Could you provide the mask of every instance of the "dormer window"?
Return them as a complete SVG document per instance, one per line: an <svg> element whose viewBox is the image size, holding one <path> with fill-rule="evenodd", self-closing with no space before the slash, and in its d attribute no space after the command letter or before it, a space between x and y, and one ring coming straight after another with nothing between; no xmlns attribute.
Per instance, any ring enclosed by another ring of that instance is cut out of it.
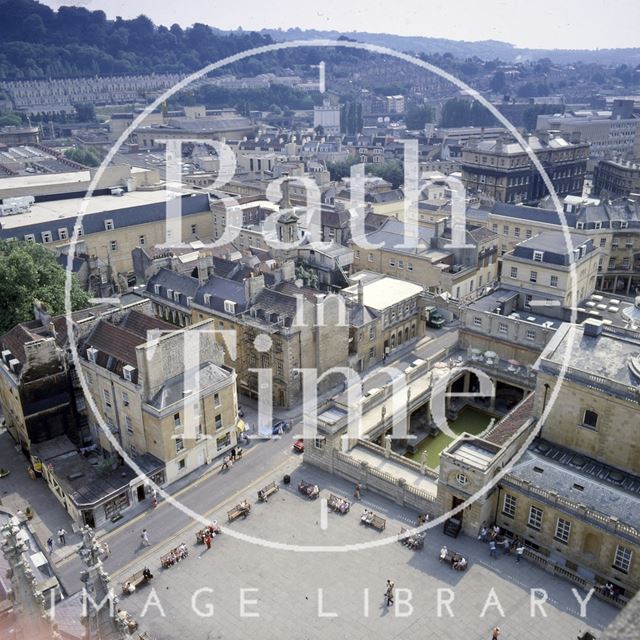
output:
<svg viewBox="0 0 640 640"><path fill-rule="evenodd" d="M594 227L597 231L597 229L601 229L602 225L601 221L597 221L594 223Z"/></svg>
<svg viewBox="0 0 640 640"><path fill-rule="evenodd" d="M206 305L209 305L211 300L211 294L207 293L205 293L203 297L205 306Z"/></svg>
<svg viewBox="0 0 640 640"><path fill-rule="evenodd" d="M173 296L173 290L171 289L167 289L167 298L171 299Z"/></svg>
<svg viewBox="0 0 640 640"><path fill-rule="evenodd" d="M58 229L58 236L60 240L67 240L68 238L68 230L65 228L62 228Z"/></svg>
<svg viewBox="0 0 640 640"><path fill-rule="evenodd" d="M104 224L105 230L109 231L114 229L114 223L112 219L108 219L104 221Z"/></svg>
<svg viewBox="0 0 640 640"><path fill-rule="evenodd" d="M542 262L543 260L543 255L544 255L543 251L534 251L533 254L533 260L537 262Z"/></svg>
<svg viewBox="0 0 640 640"><path fill-rule="evenodd" d="M160 286L159 284L155 284L154 287L154 293L157 295L161 294L160 293Z"/></svg>
<svg viewBox="0 0 640 640"><path fill-rule="evenodd" d="M224 309L226 313L234 314L235 312L235 302L227 300L225 300L224 303Z"/></svg>
<svg viewBox="0 0 640 640"><path fill-rule="evenodd" d="M173 293L173 298L175 302L180 302L180 292L177 292L177 291Z"/></svg>
<svg viewBox="0 0 640 640"><path fill-rule="evenodd" d="M43 243L51 243L52 241L52 232L50 231L45 231L41 233Z"/></svg>

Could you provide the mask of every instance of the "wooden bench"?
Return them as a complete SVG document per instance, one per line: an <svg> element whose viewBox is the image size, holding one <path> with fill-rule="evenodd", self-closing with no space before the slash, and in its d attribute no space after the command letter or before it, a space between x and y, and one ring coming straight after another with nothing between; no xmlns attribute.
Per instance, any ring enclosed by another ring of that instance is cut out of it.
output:
<svg viewBox="0 0 640 640"><path fill-rule="evenodd" d="M440 556L441 561L445 562L454 568L454 558L458 557L463 558L463 554L452 550L448 550L446 555L444 559ZM468 565L468 560L467 563L462 570L466 569Z"/></svg>
<svg viewBox="0 0 640 640"><path fill-rule="evenodd" d="M311 483L301 480L298 485L298 491L304 495L311 499L316 499L319 495L319 487Z"/></svg>
<svg viewBox="0 0 640 640"><path fill-rule="evenodd" d="M251 509L251 505L245 502L238 504L232 509L228 513L228 521L232 522L241 516L246 519Z"/></svg>
<svg viewBox="0 0 640 640"><path fill-rule="evenodd" d="M383 518L371 512L368 515L364 513L361 518L361 522L366 525L371 527L379 531L383 531L386 527L386 519Z"/></svg>
<svg viewBox="0 0 640 640"><path fill-rule="evenodd" d="M267 485L257 492L259 502L267 502L269 497L270 496L280 490L280 486L277 482L273 481Z"/></svg>
<svg viewBox="0 0 640 640"><path fill-rule="evenodd" d="M140 570L131 576L121 584L123 594L127 594L131 593L127 590L126 585L129 584L137 589L139 587L144 584L148 582L149 578L145 577L143 570Z"/></svg>
<svg viewBox="0 0 640 640"><path fill-rule="evenodd" d="M327 502L327 506L332 510L343 514L348 512L350 509L351 503L346 499L331 493Z"/></svg>

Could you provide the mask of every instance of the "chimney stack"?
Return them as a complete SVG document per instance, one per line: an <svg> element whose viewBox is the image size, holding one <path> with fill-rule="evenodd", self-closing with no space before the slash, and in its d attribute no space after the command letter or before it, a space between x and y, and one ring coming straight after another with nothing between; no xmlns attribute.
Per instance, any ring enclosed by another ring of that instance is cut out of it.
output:
<svg viewBox="0 0 640 640"><path fill-rule="evenodd" d="M358 279L357 290L357 298L358 304L362 306L363 305L364 293L364 288L362 279L360 279L359 281Z"/></svg>

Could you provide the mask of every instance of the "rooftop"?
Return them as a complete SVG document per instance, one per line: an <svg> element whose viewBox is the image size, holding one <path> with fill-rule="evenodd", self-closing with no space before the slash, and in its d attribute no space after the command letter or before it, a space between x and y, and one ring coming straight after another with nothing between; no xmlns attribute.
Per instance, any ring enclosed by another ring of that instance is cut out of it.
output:
<svg viewBox="0 0 640 640"><path fill-rule="evenodd" d="M640 379L633 372L630 366L632 359L640 357L640 334L634 331L602 326L600 335L588 335L589 325L572 325L567 323L560 327L541 355L539 364L544 370L545 364L550 363L556 367L562 367L565 363L570 371L576 371L588 376L595 376L591 379L594 384L603 384L608 390L613 382L626 386L636 396Z"/></svg>
<svg viewBox="0 0 640 640"><path fill-rule="evenodd" d="M423 287L412 283L397 279L388 277L382 277L371 282L365 282L363 286L363 304L368 307L377 311L382 311L390 307L403 302L423 292ZM358 293L358 283L342 290L342 293L354 299L357 299ZM364 276L357 274L350 279L357 281Z"/></svg>

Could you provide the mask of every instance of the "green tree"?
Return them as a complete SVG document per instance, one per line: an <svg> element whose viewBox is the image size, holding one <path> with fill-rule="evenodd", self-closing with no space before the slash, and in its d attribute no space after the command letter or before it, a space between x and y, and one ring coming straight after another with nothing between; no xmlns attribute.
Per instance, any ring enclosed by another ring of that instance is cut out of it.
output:
<svg viewBox="0 0 640 640"><path fill-rule="evenodd" d="M86 103L82 104L78 104L74 105L77 117L80 122L94 122L96 119L96 115L94 105L90 103Z"/></svg>
<svg viewBox="0 0 640 640"><path fill-rule="evenodd" d="M54 254L41 245L20 241L0 241L0 332L4 333L19 323L33 319L33 302L37 299L44 303L49 313L57 315L65 313L65 271L58 263ZM73 277L71 292L71 304L74 311L88 306L88 294L78 286L77 281Z"/></svg>
<svg viewBox="0 0 640 640"><path fill-rule="evenodd" d="M432 122L433 114L433 110L429 107L424 105L422 106L411 106L407 111L405 118L405 122L408 129L413 130L423 129L427 122Z"/></svg>
<svg viewBox="0 0 640 640"><path fill-rule="evenodd" d="M404 182L404 171L403 164L398 160L391 160L381 164L367 164L365 170L368 175L372 175L380 177L391 183L394 189L402 186Z"/></svg>
<svg viewBox="0 0 640 640"><path fill-rule="evenodd" d="M75 148L71 148L66 150L64 153L65 157L73 161L86 166L91 167L99 166L100 160L94 151Z"/></svg>
<svg viewBox="0 0 640 640"><path fill-rule="evenodd" d="M504 71L497 71L493 76L490 82L489 86L491 90L495 93L504 93L506 86L506 77Z"/></svg>
<svg viewBox="0 0 640 640"><path fill-rule="evenodd" d="M8 113L0 116L0 126L18 126L22 124L22 119L18 114L12 113Z"/></svg>
<svg viewBox="0 0 640 640"><path fill-rule="evenodd" d="M327 169L330 173L331 180L338 181L345 177L349 177L350 175L351 166L360 162L356 156L350 156L345 161L327 162Z"/></svg>

